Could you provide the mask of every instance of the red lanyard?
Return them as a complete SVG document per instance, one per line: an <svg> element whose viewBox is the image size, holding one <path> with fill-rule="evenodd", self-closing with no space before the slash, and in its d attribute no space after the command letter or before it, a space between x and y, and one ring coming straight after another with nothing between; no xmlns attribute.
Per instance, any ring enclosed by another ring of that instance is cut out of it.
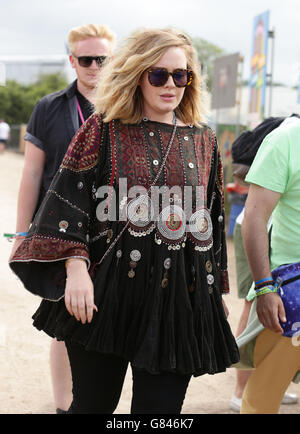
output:
<svg viewBox="0 0 300 434"><path fill-rule="evenodd" d="M76 102L78 111L82 124L85 122L82 112L81 108L80 107L79 102L77 98L78 97L74 97L76 98Z"/></svg>

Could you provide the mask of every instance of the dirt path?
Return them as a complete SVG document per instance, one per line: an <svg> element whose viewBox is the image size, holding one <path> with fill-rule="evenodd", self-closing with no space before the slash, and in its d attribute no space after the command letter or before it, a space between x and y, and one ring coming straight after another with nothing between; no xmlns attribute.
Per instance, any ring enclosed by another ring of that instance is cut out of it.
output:
<svg viewBox="0 0 300 434"><path fill-rule="evenodd" d="M49 350L50 338L42 332L38 332L31 324L31 316L38 306L40 300L25 290L20 282L12 273L7 264L11 246L1 235L5 232L14 232L15 228L17 197L23 163L23 155L7 151L4 155L0 155L0 196L1 200L0 215L0 283L1 290L0 301L0 414L30 414L55 413L52 395L49 366ZM228 369L227 372L213 376L205 375L192 380L189 387L182 412L186 414L213 413L231 413L229 409L229 403L235 384L235 369ZM230 311L229 322L235 332L243 302L236 297L234 255L232 241L228 240L228 246L231 294L225 297ZM131 373L129 369L119 405L115 413L129 413L131 396ZM300 404L281 407L280 413L300 413ZM299 385L291 384L289 391L300 394Z"/></svg>

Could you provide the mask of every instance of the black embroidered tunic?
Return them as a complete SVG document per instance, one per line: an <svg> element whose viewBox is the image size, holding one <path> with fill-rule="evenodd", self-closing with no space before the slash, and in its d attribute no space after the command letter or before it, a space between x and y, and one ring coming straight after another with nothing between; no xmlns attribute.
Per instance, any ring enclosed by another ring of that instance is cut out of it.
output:
<svg viewBox="0 0 300 434"><path fill-rule="evenodd" d="M150 191L164 158L173 130L172 125L151 121L126 126L117 120L105 124L99 115L93 114L76 134L38 212L26 238L16 252L10 263L11 268L23 282L25 288L44 299L34 316L34 326L59 340L70 339L90 350L119 355L129 360L133 366L155 374L164 370L197 376L207 373L212 374L224 371L239 359L238 350L223 309L222 294L229 292L224 219L223 171L215 137L211 129L204 125L200 129L194 126L178 127L164 167L154 186L179 187L184 193L192 186L192 205L187 226L184 212L187 194L170 193L169 204L162 204L155 219L148 219L151 206L150 195L139 196L144 200L137 203L128 193L132 187L139 185ZM68 313L64 305L65 271L65 259L73 257L84 258L88 263L94 286L94 301L98 308L91 323L83 324ZM123 195L121 181L126 180L127 190ZM201 193L201 209L196 208L196 203ZM115 220L113 205L118 199L117 207ZM101 193L104 186L108 186L106 196ZM143 219L136 218L142 211ZM126 219L121 218L127 209Z"/></svg>

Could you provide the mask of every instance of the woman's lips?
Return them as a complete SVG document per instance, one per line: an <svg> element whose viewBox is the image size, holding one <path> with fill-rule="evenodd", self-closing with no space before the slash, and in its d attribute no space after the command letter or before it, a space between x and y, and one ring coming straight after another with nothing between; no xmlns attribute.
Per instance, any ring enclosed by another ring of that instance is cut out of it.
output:
<svg viewBox="0 0 300 434"><path fill-rule="evenodd" d="M175 98L175 95L171 94L163 94L159 96L161 97L159 98L161 98L166 101L169 101Z"/></svg>

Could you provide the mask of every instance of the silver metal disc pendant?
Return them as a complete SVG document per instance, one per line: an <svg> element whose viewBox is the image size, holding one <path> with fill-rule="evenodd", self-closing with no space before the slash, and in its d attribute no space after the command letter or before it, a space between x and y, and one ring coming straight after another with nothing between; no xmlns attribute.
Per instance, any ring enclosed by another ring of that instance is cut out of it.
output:
<svg viewBox="0 0 300 434"><path fill-rule="evenodd" d="M206 208L202 208L191 215L189 227L192 234L196 239L202 241L206 241L210 239L211 238L213 229L212 224L211 218L209 212Z"/></svg>
<svg viewBox="0 0 300 434"><path fill-rule="evenodd" d="M153 218L153 214L154 214L152 205L151 200L148 195L142 195L138 197L131 200L127 206L127 215L128 219L133 226L137 228L143 228L147 226L152 222Z"/></svg>
<svg viewBox="0 0 300 434"><path fill-rule="evenodd" d="M212 285L213 284L215 280L213 275L212 274L208 274L207 277L207 281L208 285Z"/></svg>
<svg viewBox="0 0 300 434"><path fill-rule="evenodd" d="M59 231L62 232L66 232L67 228L68 228L69 224L67 221L63 220L59 222L59 229L60 227Z"/></svg>
<svg viewBox="0 0 300 434"><path fill-rule="evenodd" d="M155 228L156 228L155 224L152 224L152 225L145 230L145 229L142 231L137 231L129 227L128 230L131 235L135 237L144 237L152 233Z"/></svg>
<svg viewBox="0 0 300 434"><path fill-rule="evenodd" d="M207 251L212 247L213 243L213 227L211 217L209 212L207 208L203 208L199 210L192 214L189 223L189 237L196 245L194 250L201 251Z"/></svg>
<svg viewBox="0 0 300 434"><path fill-rule="evenodd" d="M171 258L166 258L164 262L164 267L167 271L168 270L171 268Z"/></svg>
<svg viewBox="0 0 300 434"><path fill-rule="evenodd" d="M140 251L138 250L134 250L130 252L130 259L135 262L138 262L141 258L142 256Z"/></svg>
<svg viewBox="0 0 300 434"><path fill-rule="evenodd" d="M160 236L166 240L172 242L178 242L184 237L186 228L186 218L185 214L183 210L180 206L176 205L172 205L165 207L161 212L157 224L157 228Z"/></svg>

